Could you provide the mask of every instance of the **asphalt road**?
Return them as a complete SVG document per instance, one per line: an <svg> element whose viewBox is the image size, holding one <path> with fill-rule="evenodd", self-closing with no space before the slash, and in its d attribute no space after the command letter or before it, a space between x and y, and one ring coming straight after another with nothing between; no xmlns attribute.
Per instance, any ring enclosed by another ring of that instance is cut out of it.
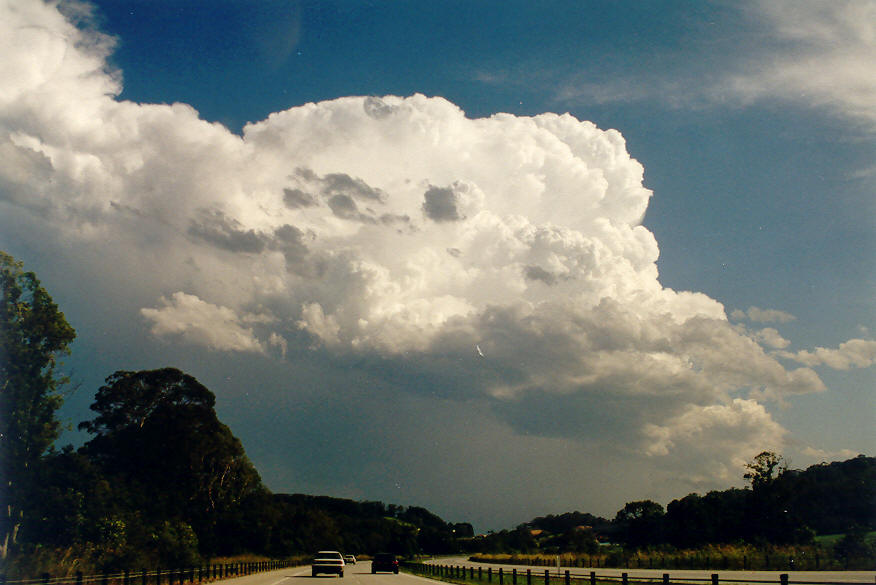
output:
<svg viewBox="0 0 876 585"><path fill-rule="evenodd" d="M435 585L436 581L403 573L396 574L388 573L371 574L371 564L368 560L345 566L344 577L340 578L335 575L322 574L315 577L311 576L311 569L309 565L294 567L245 576L221 580L217 582L226 585L422 585L426 584Z"/></svg>
<svg viewBox="0 0 876 585"><path fill-rule="evenodd" d="M704 585L710 585L711 574L717 573L721 583L738 583L755 582L780 584L780 574L787 573L791 584L798 583L876 583L876 571L722 571L642 569L581 568L561 567L561 575L568 569L571 575L589 575L592 569L600 576L611 576L620 577L622 573L627 573L630 578L650 578L660 580L664 573L669 573L673 580L686 580ZM470 561L465 557L440 558L429 562L457 566L492 567L495 573L501 566L503 571L510 574L513 569L525 573L527 568L532 569L534 585L536 584L535 575L543 576L546 567L477 563ZM557 569L553 566L551 573L556 574ZM510 577L505 581L506 585L510 584ZM494 584L498 585L498 580L494 577ZM518 584L526 581L518 579Z"/></svg>

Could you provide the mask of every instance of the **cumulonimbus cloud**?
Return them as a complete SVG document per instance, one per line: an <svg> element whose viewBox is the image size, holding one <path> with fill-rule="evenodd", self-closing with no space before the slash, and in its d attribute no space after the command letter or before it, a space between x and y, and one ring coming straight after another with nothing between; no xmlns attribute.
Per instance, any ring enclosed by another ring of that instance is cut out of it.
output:
<svg viewBox="0 0 876 585"><path fill-rule="evenodd" d="M263 353L271 346L284 354L320 348L342 360L362 355L389 368L403 365L410 375L450 396L473 395L492 401L510 424L522 427L534 400L550 399L567 406L570 420L599 404L617 416L600 429L641 443L643 452L661 456L702 443L701 436L738 432L728 457L748 456L764 439L781 439L782 431L758 400L825 390L812 366L832 361L828 354L794 354L805 366L790 370L762 348L786 346L777 332L750 333L727 322L723 306L702 293L668 290L657 279L658 242L641 223L652 193L643 186L643 167L628 154L622 134L567 115L466 117L457 106L439 97L350 97L292 108L245 127L242 137L202 120L190 106L138 104L116 101L117 79L106 72L107 43L67 22L52 6L37 3L22 11L0 7L0 38L8 40L0 76L0 190L4 221L39 216L46 240L111 247L151 289L174 292L141 309L154 334L222 351ZM589 440L600 434L573 424L549 431ZM160 257L161 271L135 270Z"/></svg>

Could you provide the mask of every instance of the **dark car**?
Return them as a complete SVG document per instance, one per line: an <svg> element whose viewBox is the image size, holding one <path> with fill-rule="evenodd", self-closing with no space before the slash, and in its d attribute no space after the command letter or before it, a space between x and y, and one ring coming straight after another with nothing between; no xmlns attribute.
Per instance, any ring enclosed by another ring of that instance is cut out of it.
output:
<svg viewBox="0 0 876 585"><path fill-rule="evenodd" d="M373 558L370 572L375 573L379 571L384 572L392 572L398 575L399 571L399 564L395 555L387 553L377 553Z"/></svg>

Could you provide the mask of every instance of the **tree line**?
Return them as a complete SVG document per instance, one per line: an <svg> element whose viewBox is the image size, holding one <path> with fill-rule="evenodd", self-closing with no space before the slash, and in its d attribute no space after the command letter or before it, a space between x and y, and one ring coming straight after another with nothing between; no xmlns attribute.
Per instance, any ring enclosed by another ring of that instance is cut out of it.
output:
<svg viewBox="0 0 876 585"><path fill-rule="evenodd" d="M766 543L807 542L816 533L848 532L854 534L876 529L876 460L867 456L791 472L776 453L763 452L748 465L749 488L688 495L664 507L652 501L629 502L610 520L577 512L538 518L512 529L475 538L471 523L448 523L424 508L308 495L275 494L266 488L238 438L215 415L215 395L195 378L175 368L111 373L96 393L91 407L93 418L78 425L90 437L80 448L53 446L62 428L56 416L67 381L59 367L76 333L36 276L11 256L0 251L0 463L3 478L0 484L0 569L3 573L33 575L43 571L99 571L140 566L185 566L246 553L281 559L326 548L356 553L393 552L397 554L540 550L583 552L598 546L598 539L621 543L630 548L664 545L684 547L741 540Z"/></svg>
<svg viewBox="0 0 876 585"><path fill-rule="evenodd" d="M471 552L546 554L575 553L589 555L606 552L602 545L615 543L628 553L645 550L690 550L715 545L748 545L760 547L813 545L817 535L842 535L827 553L847 565L850 559L876 564L876 547L871 533L876 529L876 458L861 455L845 461L819 464L803 470L789 470L782 457L774 452L764 451L747 464L744 477L751 484L744 489L732 488L703 495L692 493L665 506L651 500L629 502L611 519L578 512L540 517L519 525L514 529L491 533L465 544Z"/></svg>

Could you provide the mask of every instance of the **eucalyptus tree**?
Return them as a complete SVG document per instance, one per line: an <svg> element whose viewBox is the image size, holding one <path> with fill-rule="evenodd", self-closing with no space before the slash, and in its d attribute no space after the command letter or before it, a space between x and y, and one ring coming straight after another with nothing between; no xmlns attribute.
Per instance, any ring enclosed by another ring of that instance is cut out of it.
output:
<svg viewBox="0 0 876 585"><path fill-rule="evenodd" d="M248 499L264 490L258 473L246 456L242 444L215 415L215 395L192 376L173 367L146 371L118 371L106 378L106 383L97 392L91 408L97 417L78 426L95 436L84 445L83 450L101 469L121 487L120 496L127 499L124 507L147 515L146 521L182 521L191 525L198 539L201 552L209 554L222 551L224 544L220 540L229 529L228 523L236 524Z"/></svg>
<svg viewBox="0 0 876 585"><path fill-rule="evenodd" d="M2 475L2 534L0 542L0 557L5 558L16 545L21 525L25 522L27 505L30 501L39 462L58 436L61 428L55 413L64 400L59 390L69 381L57 371L61 356L69 353L69 344L75 339L75 332L34 273L24 270L23 263L0 250L0 288L2 292L0 303L0 471Z"/></svg>

